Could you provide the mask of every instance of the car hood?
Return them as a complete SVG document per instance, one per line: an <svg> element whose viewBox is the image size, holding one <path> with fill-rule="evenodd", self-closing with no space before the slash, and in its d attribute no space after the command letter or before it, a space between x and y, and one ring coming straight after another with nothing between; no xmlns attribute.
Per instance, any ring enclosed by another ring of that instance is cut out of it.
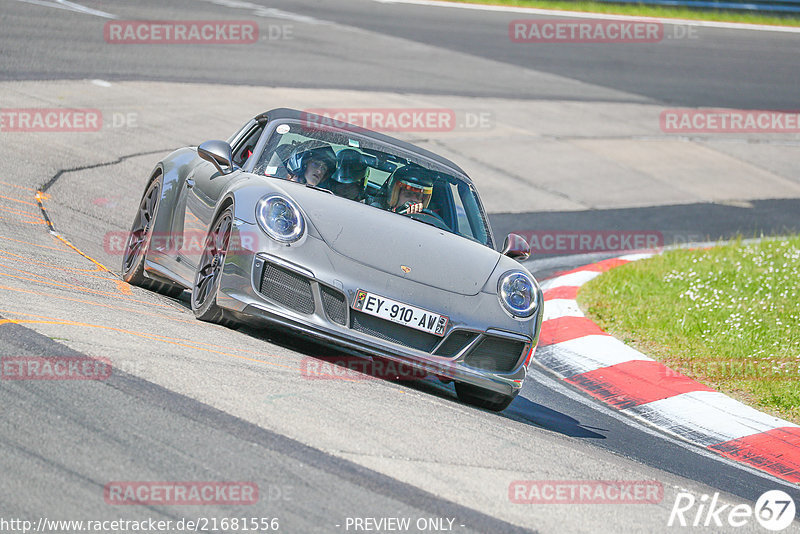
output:
<svg viewBox="0 0 800 534"><path fill-rule="evenodd" d="M480 292L500 259L500 253L488 247L412 219L306 187L293 187L286 190L298 203L322 238L332 250L362 264L383 272L448 291L464 295L474 295Z"/></svg>

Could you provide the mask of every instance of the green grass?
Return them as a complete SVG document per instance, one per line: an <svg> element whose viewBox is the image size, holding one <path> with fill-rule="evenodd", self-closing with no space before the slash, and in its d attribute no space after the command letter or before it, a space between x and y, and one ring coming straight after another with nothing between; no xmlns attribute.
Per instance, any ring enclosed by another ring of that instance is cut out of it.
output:
<svg viewBox="0 0 800 534"><path fill-rule="evenodd" d="M635 16L717 21L786 26L800 26L800 15L783 16L746 13L718 10L701 10L675 6L653 6L641 4L611 4L603 2L589 1L548 0L446 0L457 2L466 3L500 5L586 12L630 15Z"/></svg>
<svg viewBox="0 0 800 534"><path fill-rule="evenodd" d="M607 272L584 285L579 292L578 301L589 317L611 334L673 369L757 408L798 423L800 419L800 235L783 240L768 240L746 245L739 241L705 250L673 250L647 260L633 262Z"/></svg>

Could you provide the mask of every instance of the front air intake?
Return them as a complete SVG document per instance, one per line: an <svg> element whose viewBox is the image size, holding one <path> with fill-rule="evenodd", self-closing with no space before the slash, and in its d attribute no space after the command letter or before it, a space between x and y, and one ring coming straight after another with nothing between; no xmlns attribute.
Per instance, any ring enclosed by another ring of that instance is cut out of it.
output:
<svg viewBox="0 0 800 534"><path fill-rule="evenodd" d="M313 314L315 309L310 280L304 276L282 267L271 263L266 263L264 268L259 291L266 297L288 308L303 314Z"/></svg>
<svg viewBox="0 0 800 534"><path fill-rule="evenodd" d="M465 358L464 363L472 367L488 371L506 373L512 371L517 365L525 349L528 344L524 342L495 336L485 336L478 344Z"/></svg>

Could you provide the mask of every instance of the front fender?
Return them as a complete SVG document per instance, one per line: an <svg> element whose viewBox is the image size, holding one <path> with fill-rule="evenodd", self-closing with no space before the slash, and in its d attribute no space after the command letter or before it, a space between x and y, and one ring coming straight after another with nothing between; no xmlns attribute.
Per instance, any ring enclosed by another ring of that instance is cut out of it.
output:
<svg viewBox="0 0 800 534"><path fill-rule="evenodd" d="M162 188L157 212L153 226L153 232L157 235L172 235L176 232L182 233L183 218L178 218L177 224L182 227L174 228L173 221L181 189L189 173L200 160L195 148L187 147L175 151L158 163L151 179L156 179L159 169L162 177Z"/></svg>
<svg viewBox="0 0 800 534"><path fill-rule="evenodd" d="M246 179L236 180L221 197L214 215L214 220L224 208L232 203L234 212L234 218L257 227L256 214L256 205L266 194L277 193L290 199L294 200L283 186L285 180L274 178L266 178L256 175L248 175ZM303 206L297 203L305 218L308 233L314 237L321 238L308 214L303 210Z"/></svg>

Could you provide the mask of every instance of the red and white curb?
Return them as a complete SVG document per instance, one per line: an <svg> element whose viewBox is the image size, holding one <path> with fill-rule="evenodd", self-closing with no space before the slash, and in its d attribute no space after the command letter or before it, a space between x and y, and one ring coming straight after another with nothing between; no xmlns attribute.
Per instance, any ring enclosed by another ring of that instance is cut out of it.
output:
<svg viewBox="0 0 800 534"><path fill-rule="evenodd" d="M606 260L563 273L541 283L545 302L542 327L535 359L567 382L605 403L664 431L793 483L800 483L800 427L787 421L762 413L673 370L635 350L603 331L580 311L576 301L577 291L581 285L610 269L629 262L654 256L649 253L628 255Z"/></svg>

